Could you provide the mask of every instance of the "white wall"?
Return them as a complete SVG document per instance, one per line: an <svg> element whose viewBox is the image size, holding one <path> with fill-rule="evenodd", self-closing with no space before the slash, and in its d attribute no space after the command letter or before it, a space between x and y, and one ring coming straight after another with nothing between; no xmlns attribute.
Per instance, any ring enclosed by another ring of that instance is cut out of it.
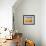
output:
<svg viewBox="0 0 46 46"><path fill-rule="evenodd" d="M15 27L16 30L17 28L18 32L22 32L25 39L26 38L31 39L35 41L36 46L41 46L41 22L40 24L41 16L41 0L22 0L22 3L21 0L20 1L21 3L20 4L16 6L16 5L13 6L13 10L15 22L14 21ZM35 25L23 25L23 15L35 15ZM17 4L17 3L16 2L16 4Z"/></svg>
<svg viewBox="0 0 46 46"><path fill-rule="evenodd" d="M12 28L12 8L13 4L17 1L15 0L0 0L0 27L6 27L10 29Z"/></svg>
<svg viewBox="0 0 46 46"><path fill-rule="evenodd" d="M41 13L42 13L41 16L41 36L42 40L41 38L42 42L42 46L46 46L46 0L42 0L41 4L42 2L41 8L42 6L41 10L42 8Z"/></svg>
<svg viewBox="0 0 46 46"><path fill-rule="evenodd" d="M33 0L31 1L31 0L25 0L26 1L22 0L22 2L20 1L21 3L19 4L19 3L15 3L15 5L13 6L13 12L15 16L15 22L14 23L15 23L15 29L17 29L19 32L22 32L24 35L25 39L26 37L30 39L33 39L36 43L34 43L37 44L37 46L46 46L46 0L41 0L41 1L40 0ZM23 25L23 15L27 14L30 15L31 14L31 15L34 14L35 15L35 25ZM43 45L39 45L39 43ZM19 1L18 2L19 2ZM23 1L24 1L24 2ZM35 4L34 4L35 3ZM18 4L19 4L19 5ZM21 4L21 5L20 5Z"/></svg>

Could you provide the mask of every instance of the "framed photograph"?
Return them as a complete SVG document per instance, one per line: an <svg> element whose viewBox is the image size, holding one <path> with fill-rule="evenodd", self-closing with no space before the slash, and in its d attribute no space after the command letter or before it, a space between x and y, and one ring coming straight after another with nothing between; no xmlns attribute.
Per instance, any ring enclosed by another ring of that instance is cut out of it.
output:
<svg viewBox="0 0 46 46"><path fill-rule="evenodd" d="M35 23L35 15L23 15L23 24L26 25L34 25Z"/></svg>

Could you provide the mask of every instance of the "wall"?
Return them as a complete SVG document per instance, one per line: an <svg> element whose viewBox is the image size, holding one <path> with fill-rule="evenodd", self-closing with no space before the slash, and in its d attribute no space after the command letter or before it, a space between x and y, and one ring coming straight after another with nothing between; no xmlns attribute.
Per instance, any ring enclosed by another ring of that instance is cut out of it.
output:
<svg viewBox="0 0 46 46"><path fill-rule="evenodd" d="M15 0L0 0L0 27L6 27L10 29L12 29L12 8L13 4L17 1Z"/></svg>
<svg viewBox="0 0 46 46"><path fill-rule="evenodd" d="M41 10L42 8L41 13L42 13L41 16L41 34L42 46L46 46L46 0L42 0L41 4L42 2L41 8L42 6Z"/></svg>
<svg viewBox="0 0 46 46"><path fill-rule="evenodd" d="M15 26L15 30L19 30L17 31L23 33L23 37L29 39L34 40L34 41L36 45L37 46L41 46L41 24L40 19L41 21L41 0L22 0L22 3L21 0L19 1L21 2L17 1L20 3L15 3L15 5L13 7L14 20L15 20L14 22ZM23 22L23 15L35 15L35 25L24 25Z"/></svg>

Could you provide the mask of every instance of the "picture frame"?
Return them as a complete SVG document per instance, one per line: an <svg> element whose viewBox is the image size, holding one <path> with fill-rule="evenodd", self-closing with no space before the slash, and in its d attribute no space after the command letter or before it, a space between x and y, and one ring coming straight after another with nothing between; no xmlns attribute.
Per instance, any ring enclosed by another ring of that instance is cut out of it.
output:
<svg viewBox="0 0 46 46"><path fill-rule="evenodd" d="M35 23L35 15L23 15L23 24L26 25L34 25Z"/></svg>

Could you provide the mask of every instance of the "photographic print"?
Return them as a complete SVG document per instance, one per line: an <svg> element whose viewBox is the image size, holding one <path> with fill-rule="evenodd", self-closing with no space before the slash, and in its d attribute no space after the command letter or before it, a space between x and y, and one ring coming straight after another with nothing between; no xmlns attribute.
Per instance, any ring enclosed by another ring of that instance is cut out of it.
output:
<svg viewBox="0 0 46 46"><path fill-rule="evenodd" d="M34 25L35 23L35 16L33 15L24 15L23 18L23 24L26 25Z"/></svg>

